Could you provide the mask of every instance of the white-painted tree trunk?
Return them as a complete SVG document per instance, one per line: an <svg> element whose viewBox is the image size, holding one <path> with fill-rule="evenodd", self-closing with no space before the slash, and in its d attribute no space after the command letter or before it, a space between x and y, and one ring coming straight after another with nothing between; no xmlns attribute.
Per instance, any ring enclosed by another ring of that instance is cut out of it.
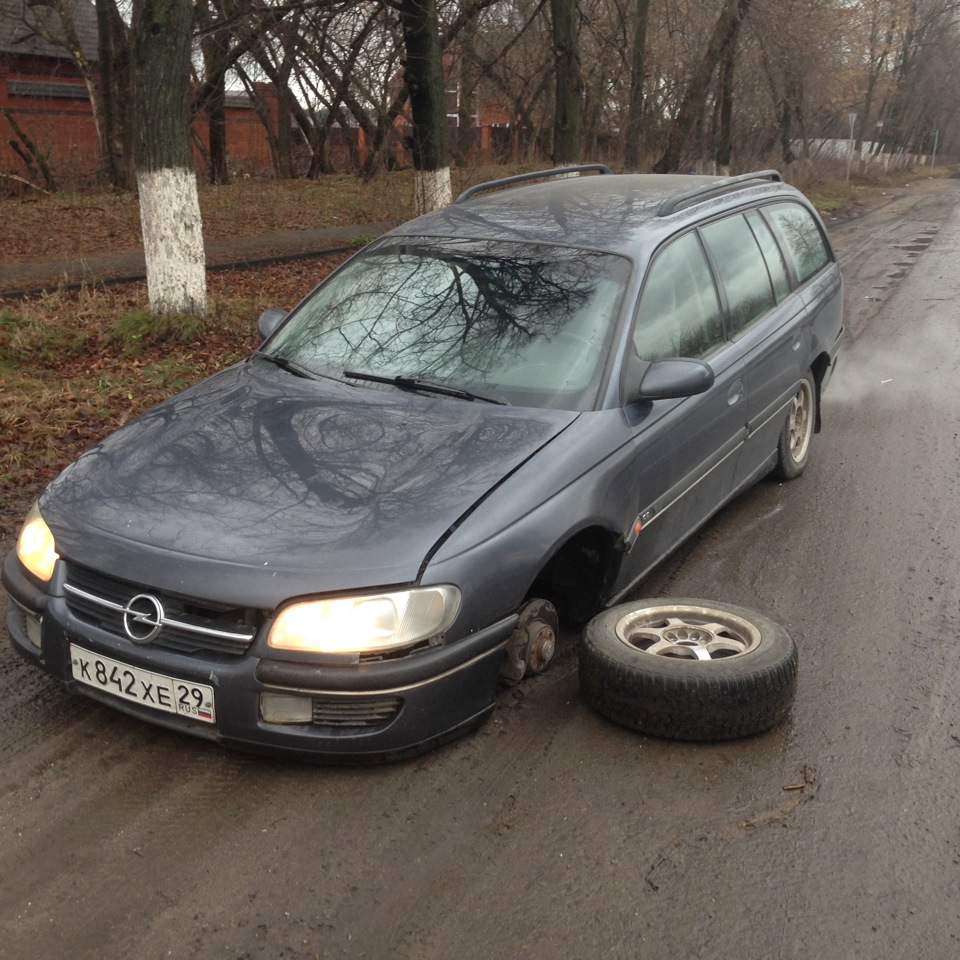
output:
<svg viewBox="0 0 960 960"><path fill-rule="evenodd" d="M448 166L438 170L427 171L415 170L415 212L419 215L437 210L449 205L452 201L452 193L450 169Z"/></svg>
<svg viewBox="0 0 960 960"><path fill-rule="evenodd" d="M206 290L205 259L197 184L194 171L182 168L166 168L137 174L142 230L147 273L148 295L151 311L155 313L187 313L204 314L206 310Z"/></svg>

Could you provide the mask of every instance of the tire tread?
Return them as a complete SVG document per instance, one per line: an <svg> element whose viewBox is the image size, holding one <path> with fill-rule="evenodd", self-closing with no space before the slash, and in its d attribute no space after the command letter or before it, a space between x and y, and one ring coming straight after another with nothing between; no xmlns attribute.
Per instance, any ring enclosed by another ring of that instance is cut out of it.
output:
<svg viewBox="0 0 960 960"><path fill-rule="evenodd" d="M785 718L796 695L798 671L798 650L792 638L780 625L751 611L709 601L682 601L656 600L657 605L688 603L734 611L762 628L764 656L748 654L727 660L698 663L668 660L632 651L615 636L612 625L629 610L638 608L635 602L610 609L589 623L580 650L580 680L585 699L598 712L620 725L656 736L693 741L716 741L753 735L771 729ZM714 675L703 676L704 665Z"/></svg>

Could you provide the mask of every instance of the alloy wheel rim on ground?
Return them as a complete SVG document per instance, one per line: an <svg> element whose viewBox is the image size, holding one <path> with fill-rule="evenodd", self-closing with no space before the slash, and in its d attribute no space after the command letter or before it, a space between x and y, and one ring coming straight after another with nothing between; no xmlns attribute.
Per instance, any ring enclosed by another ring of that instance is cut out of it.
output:
<svg viewBox="0 0 960 960"><path fill-rule="evenodd" d="M729 612L704 606L654 605L631 611L616 622L615 633L619 640L631 649L646 655L698 661L707 661L739 657L755 649L760 644L761 634L757 627L743 618Z"/></svg>

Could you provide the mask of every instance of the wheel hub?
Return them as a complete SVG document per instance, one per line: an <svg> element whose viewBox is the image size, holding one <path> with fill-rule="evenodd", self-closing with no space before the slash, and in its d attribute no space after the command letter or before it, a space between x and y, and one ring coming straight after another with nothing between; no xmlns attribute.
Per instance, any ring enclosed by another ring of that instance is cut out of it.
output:
<svg viewBox="0 0 960 960"><path fill-rule="evenodd" d="M538 674L545 671L555 656L559 626L555 608L547 600L535 599L528 602L521 610L517 626L507 644L506 655L501 671L501 677L508 683L514 683L526 676Z"/></svg>
<svg viewBox="0 0 960 960"><path fill-rule="evenodd" d="M694 645L707 643L713 638L713 634L690 625L683 624L670 628L664 629L661 633L661 638L679 644Z"/></svg>

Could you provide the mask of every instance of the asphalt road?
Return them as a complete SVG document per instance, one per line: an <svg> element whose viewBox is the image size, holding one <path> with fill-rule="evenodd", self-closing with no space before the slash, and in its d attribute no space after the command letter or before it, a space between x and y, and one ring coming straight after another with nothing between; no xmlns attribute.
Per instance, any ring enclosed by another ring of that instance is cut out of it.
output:
<svg viewBox="0 0 960 960"><path fill-rule="evenodd" d="M915 184L860 219L831 228L846 272L850 337L824 404L824 424L806 474L794 483L762 482L737 500L645 583L643 594L717 598L759 609L783 623L799 640L801 672L798 696L788 723L763 737L715 745L667 743L620 729L592 713L578 696L576 649L568 643L551 671L504 693L492 721L476 735L412 762L376 768L327 768L241 756L145 725L63 691L0 644L0 959L209 958L621 958L955 960L960 954L960 470L958 375L960 368L960 180Z"/></svg>

